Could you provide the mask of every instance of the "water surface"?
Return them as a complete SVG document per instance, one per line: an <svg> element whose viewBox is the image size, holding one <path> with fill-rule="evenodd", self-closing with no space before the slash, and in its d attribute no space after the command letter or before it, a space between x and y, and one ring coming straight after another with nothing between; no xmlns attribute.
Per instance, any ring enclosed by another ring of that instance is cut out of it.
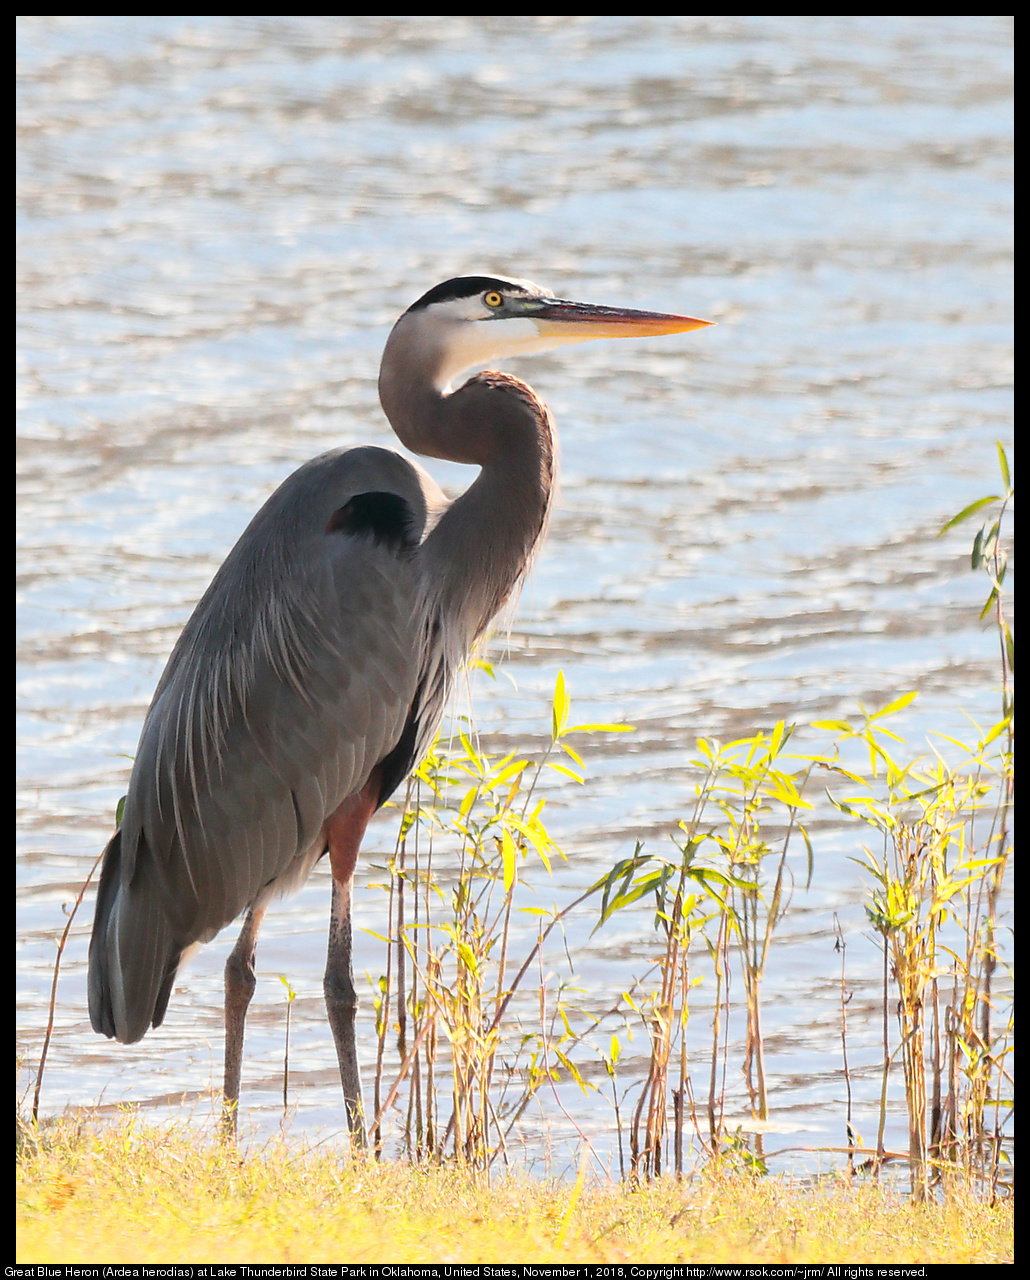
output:
<svg viewBox="0 0 1030 1280"><path fill-rule="evenodd" d="M660 845L690 806L694 739L834 716L920 690L898 725L919 751L929 730L956 734L998 718L996 642L977 617L986 586L968 571L968 530L934 536L951 514L996 486L995 440L1011 438L1011 34L1006 19L972 18L412 18L26 17L19 21L19 1043L28 1065L39 1052L61 915L108 835L150 694L182 623L255 509L292 468L329 446L394 442L374 392L378 359L392 319L429 286L452 275L493 271L531 277L566 297L705 315L719 327L682 337L578 346L512 364L550 403L561 433L562 487L546 547L508 625L491 644L501 678L474 680L470 706L488 748L542 745L556 672L563 670L581 720L633 723L637 732L596 742L585 786L553 785L547 813L568 858L534 901L564 903L643 839ZM814 885L797 896L766 981L769 1070L782 1146L843 1141L832 911L848 932L859 1131L875 1135L878 954L865 932L857 832L819 810ZM90 903L75 923L65 960L43 1109L133 1101L159 1112L188 1092L203 1112L220 1080L221 969L233 936L228 930L181 975L165 1025L134 1047L116 1046L91 1034L84 1002ZM260 1129L278 1122L285 974L298 993L294 1019L295 1127L314 1134L342 1127L333 1049L320 1001L328 875L320 867L302 893L276 907L263 930L245 1066L245 1113ZM650 914L644 910L590 937L592 913L568 931L585 1000L601 1007L648 967ZM356 903L360 925L383 929L383 896L365 887L392 846L394 817L372 827ZM525 1150L538 1162L560 1155L571 1127L553 1105L526 1117ZM562 1096L607 1161L611 1113L573 1089ZM382 972L382 944L360 933L357 972ZM451 493L470 482L467 468L428 464ZM371 1011L365 1001L361 1052L373 1054ZM640 1068L638 1033L625 1070Z"/></svg>

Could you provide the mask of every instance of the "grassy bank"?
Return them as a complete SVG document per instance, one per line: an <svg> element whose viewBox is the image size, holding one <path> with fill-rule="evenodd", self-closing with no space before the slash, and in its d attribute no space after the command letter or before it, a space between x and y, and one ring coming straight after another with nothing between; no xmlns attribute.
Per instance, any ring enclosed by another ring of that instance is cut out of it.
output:
<svg viewBox="0 0 1030 1280"><path fill-rule="evenodd" d="M1012 1259L1012 1202L989 1207L958 1191L941 1203L917 1204L883 1186L832 1182L813 1190L775 1179L708 1175L684 1182L664 1178L642 1188L492 1179L448 1168L354 1162L338 1151L272 1144L244 1159L184 1126L147 1127L131 1116L111 1126L63 1123L24 1138L18 1165L17 1260L22 1263L66 1262L423 1262L933 1262L982 1263Z"/></svg>

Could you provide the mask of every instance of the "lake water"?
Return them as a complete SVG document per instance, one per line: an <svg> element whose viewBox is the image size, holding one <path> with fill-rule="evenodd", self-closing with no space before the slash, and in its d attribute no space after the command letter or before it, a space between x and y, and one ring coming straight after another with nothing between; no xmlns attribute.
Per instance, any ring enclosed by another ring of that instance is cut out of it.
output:
<svg viewBox="0 0 1030 1280"><path fill-rule="evenodd" d="M998 719L997 640L977 617L987 586L968 570L969 525L938 540L945 519L998 485L994 441L1011 439L1011 28L1006 18L976 17L450 18L25 17L19 20L20 108L18 1035L27 1080L38 1056L62 914L109 834L147 703L174 639L211 576L264 497L298 464L330 446L393 442L375 396L378 359L392 320L430 285L456 274L495 272L532 278L568 298L698 314L719 326L694 335L574 347L511 364L552 406L562 441L562 487L546 546L505 632L490 647L500 678L473 681L472 710L487 748L544 743L555 676L562 669L579 719L636 725L593 746L586 785L552 785L548 815L568 858L534 901L563 904L644 839L659 848L690 807L694 740L853 713L915 688L921 695L896 723L918 753L931 730L957 734ZM857 1129L874 1142L880 958L865 925L858 833L818 810L813 888L797 893L766 976L766 1037L778 1144L840 1146L844 1139L832 912L847 930ZM221 969L233 936L228 930L180 976L164 1026L130 1048L93 1036L84 1006L91 895L75 923L64 964L42 1110L130 1101L165 1115L185 1092L204 1116L221 1073ZM285 974L297 993L292 1039L294 1131L336 1134L343 1124L332 1043L320 1000L329 875L321 866L301 893L275 907L263 929L244 1069L243 1123L263 1132L278 1125ZM593 908L568 931L585 1000L609 1000L649 966L650 910L591 934ZM371 827L356 894L359 925L384 929L383 895L365 887L394 840L389 812ZM560 1110L541 1108L523 1126L529 1159L559 1167L575 1135ZM572 1088L562 1098L607 1162L611 1112ZM357 972L382 972L383 944L359 933ZM470 482L467 468L428 464L451 493ZM369 999L360 1018L364 1061L375 1053ZM904 1141L898 1084L887 1142ZM642 1065L638 1032L624 1078Z"/></svg>

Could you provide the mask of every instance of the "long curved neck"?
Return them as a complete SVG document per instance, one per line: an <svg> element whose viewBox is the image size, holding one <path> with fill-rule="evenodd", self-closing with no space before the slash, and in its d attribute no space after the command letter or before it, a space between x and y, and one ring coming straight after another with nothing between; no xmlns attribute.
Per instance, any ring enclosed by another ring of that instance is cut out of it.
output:
<svg viewBox="0 0 1030 1280"><path fill-rule="evenodd" d="M545 405L527 384L507 374L489 372L473 378L451 394L436 389L431 372L390 360L389 344L380 377L380 394L384 410L401 442L417 454L481 466L481 473L468 490L450 505L420 550L437 607L457 624L466 647L480 634L524 576L545 526L555 482L555 441L552 421Z"/></svg>

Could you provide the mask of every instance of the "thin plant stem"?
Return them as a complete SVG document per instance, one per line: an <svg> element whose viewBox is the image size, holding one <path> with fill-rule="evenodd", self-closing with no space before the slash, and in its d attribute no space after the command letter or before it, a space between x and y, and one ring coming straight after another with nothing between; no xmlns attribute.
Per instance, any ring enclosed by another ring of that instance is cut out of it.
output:
<svg viewBox="0 0 1030 1280"><path fill-rule="evenodd" d="M80 889L66 922L58 947L54 965L48 1013L48 1019L36 1079L33 1097L32 1118L34 1124L38 1124L38 1115L42 1081L52 1035L55 1013L57 988L62 957L71 928L86 891L104 855L103 850L97 857Z"/></svg>
<svg viewBox="0 0 1030 1280"><path fill-rule="evenodd" d="M836 936L835 949L840 952L841 962L840 993L841 1027L841 1038L843 1070L847 1096L846 1123L846 1132L848 1144L848 1157L847 1164L849 1181L853 1180L855 1175L853 1150L856 1143L856 1137L853 1126L853 1108L852 1085L847 1052L847 1006L851 998L846 989L846 943L837 913L833 912L833 917Z"/></svg>

